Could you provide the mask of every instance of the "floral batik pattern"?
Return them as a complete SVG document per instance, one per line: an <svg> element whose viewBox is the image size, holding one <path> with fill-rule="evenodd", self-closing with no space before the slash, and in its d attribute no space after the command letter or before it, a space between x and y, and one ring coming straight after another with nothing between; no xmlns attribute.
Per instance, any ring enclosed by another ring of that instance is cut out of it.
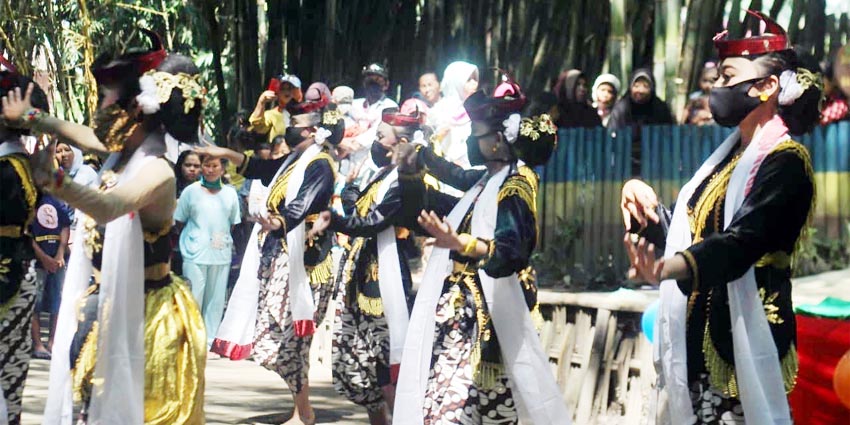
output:
<svg viewBox="0 0 850 425"><path fill-rule="evenodd" d="M720 392L710 386L708 374L702 374L699 380L690 384L690 395L696 418L694 424L701 425L745 425L743 408L739 399L731 397L725 396Z"/></svg>
<svg viewBox="0 0 850 425"><path fill-rule="evenodd" d="M467 286L462 284L450 284L439 299L436 314L437 328L433 347L432 364L424 401L424 416L426 425L473 424L518 424L516 408L505 375L498 377L493 388L480 388L475 379L473 352L475 348L474 336L478 334L477 309L487 306L476 306L474 296Z"/></svg>
<svg viewBox="0 0 850 425"><path fill-rule="evenodd" d="M336 298L336 314L334 318L334 336L332 350L333 383L337 392L356 404L366 407L367 410L375 412L380 410L384 404L382 386L389 385L389 331L384 315L374 316L362 311L356 301L347 300L348 288L353 282L342 282Z"/></svg>
<svg viewBox="0 0 850 425"><path fill-rule="evenodd" d="M308 378L309 368L309 351L313 336L296 337L289 300L289 256L282 250L272 258L267 255L261 260L260 273L261 280L259 297L257 322L253 344L253 354L255 362L270 370L279 374L286 382L290 390L294 393L300 392ZM314 302L317 307L314 319L317 324L322 322L331 295L332 277L326 282L310 282L313 294Z"/></svg>

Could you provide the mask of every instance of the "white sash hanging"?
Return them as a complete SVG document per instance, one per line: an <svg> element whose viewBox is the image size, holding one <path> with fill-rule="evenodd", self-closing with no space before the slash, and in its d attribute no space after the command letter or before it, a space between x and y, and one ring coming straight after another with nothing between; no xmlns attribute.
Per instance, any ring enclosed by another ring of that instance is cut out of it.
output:
<svg viewBox="0 0 850 425"><path fill-rule="evenodd" d="M106 224L101 270L102 276L99 297L98 320L100 325L89 417L90 424L117 424L142 425L144 417L144 302L144 264L143 241L141 222L137 212L130 212ZM54 359L51 363L48 397L44 418L44 424L71 425L73 405L69 354L71 342L77 327L76 304L88 285L94 267L81 248L72 251L62 297L54 347ZM133 154L119 178L117 186L130 181L141 168L164 153L161 135L151 134ZM115 153L108 158L101 172L111 170L119 160L121 153ZM84 247L84 230L76 234L76 246Z"/></svg>
<svg viewBox="0 0 850 425"><path fill-rule="evenodd" d="M390 365L397 365L401 363L404 345L409 319L409 314L404 290L396 239L395 226L390 226L378 234L377 239L378 261L378 277L381 296L383 302L384 316L389 329L390 341ZM375 204L381 203L392 184L398 180L398 172L395 168L382 180L375 200Z"/></svg>
<svg viewBox="0 0 850 425"><path fill-rule="evenodd" d="M501 352L521 421L530 425L571 424L571 415L565 406L525 304L516 274L508 278L494 279L480 271L484 293L500 343ZM406 412L394 418L396 425L420 425L424 423L423 403L429 375L436 324L435 319L437 304L445 278L450 274L452 265L448 249L435 248L432 253L414 307L406 340L394 412ZM494 175L486 177L467 192L446 219L455 230L474 202L472 236L494 235L498 198L498 193L511 168L507 166Z"/></svg>
<svg viewBox="0 0 850 425"><path fill-rule="evenodd" d="M753 266L740 278L727 284L729 299L736 376L741 403L747 423L770 424L791 424L791 419L777 352L758 292ZM667 392L668 416L662 419L669 424L689 423L695 420L689 394L687 368L686 315L687 297L681 293L675 281L668 280L661 283L661 301L656 325L658 338L654 348L654 359L660 371L660 390ZM784 123L777 115L757 133L742 155L732 174L725 198L724 229L728 226L742 205L763 160L778 144L789 139ZM680 192L667 240L664 257L668 258L688 248L692 242L685 206L698 186L706 179L737 144L741 133L736 129L706 161Z"/></svg>
<svg viewBox="0 0 850 425"><path fill-rule="evenodd" d="M289 257L289 280L290 296L289 301L294 324L298 330L298 322L304 323L308 321L312 323L316 309L304 261L304 248L306 232L306 225L304 220L293 229L289 229L286 238ZM295 200L302 185L306 168L321 151L321 144L311 144L305 151L298 160L288 183L286 191L285 206Z"/></svg>
<svg viewBox="0 0 850 425"><path fill-rule="evenodd" d="M262 227L259 223L255 223L248 241L241 265L239 274L222 320L212 345L211 351L234 360L241 360L250 357L255 330L259 295L259 284L258 273L260 265L260 249L258 238ZM255 203L262 206L251 211L252 215L267 215L266 203L268 196L268 189L258 180L254 180L249 198L255 195L259 197ZM292 162L288 157L280 166L271 180L272 185ZM253 191L256 186L258 192Z"/></svg>

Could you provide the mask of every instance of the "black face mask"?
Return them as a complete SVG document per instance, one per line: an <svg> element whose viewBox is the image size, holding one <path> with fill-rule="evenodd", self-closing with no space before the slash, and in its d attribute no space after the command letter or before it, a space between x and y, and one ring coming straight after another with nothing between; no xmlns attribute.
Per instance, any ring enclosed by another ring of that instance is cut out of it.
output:
<svg viewBox="0 0 850 425"><path fill-rule="evenodd" d="M290 127L285 130L284 138L285 142L290 149L293 149L306 139L301 135L303 128Z"/></svg>
<svg viewBox="0 0 850 425"><path fill-rule="evenodd" d="M383 90L382 85L374 81L369 80L364 83L364 87L366 94L366 98L379 99L383 96Z"/></svg>
<svg viewBox="0 0 850 425"><path fill-rule="evenodd" d="M478 137L476 136L469 136L466 141L468 161L470 162L471 166L478 166L485 165L487 161L480 149Z"/></svg>
<svg viewBox="0 0 850 425"><path fill-rule="evenodd" d="M741 82L735 85L726 87L712 87L710 94L709 104L713 119L721 126L730 127L735 127L761 103L760 99L756 97L752 97L748 95L749 90L758 82L764 79L762 77Z"/></svg>
<svg viewBox="0 0 850 425"><path fill-rule="evenodd" d="M390 165L391 161L390 150L385 147L380 143L378 141L374 141L370 149L371 157L372 161L377 167L382 168L388 165Z"/></svg>

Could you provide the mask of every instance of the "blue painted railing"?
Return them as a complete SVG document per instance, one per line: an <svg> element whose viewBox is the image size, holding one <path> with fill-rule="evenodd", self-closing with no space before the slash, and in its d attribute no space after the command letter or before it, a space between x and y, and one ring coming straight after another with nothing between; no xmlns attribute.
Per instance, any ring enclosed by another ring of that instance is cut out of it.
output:
<svg viewBox="0 0 850 425"><path fill-rule="evenodd" d="M623 235L623 221L619 206L621 185L632 176L632 170L640 169L640 177L651 185L666 205L674 202L679 190L708 156L733 131L722 127L666 126L650 126L642 129L640 146L633 146L631 131L612 132L604 129L560 129L559 144L551 159L541 172L541 186L538 209L541 226L541 245L546 246L552 239L559 217L580 221L584 227L572 261L592 274L603 264L612 263L618 273L624 271L627 263L621 243ZM846 237L845 223L850 219L850 121L818 128L811 133L794 139L806 146L811 153L818 195L814 223L820 236L835 238ZM633 154L640 167L632 168Z"/></svg>

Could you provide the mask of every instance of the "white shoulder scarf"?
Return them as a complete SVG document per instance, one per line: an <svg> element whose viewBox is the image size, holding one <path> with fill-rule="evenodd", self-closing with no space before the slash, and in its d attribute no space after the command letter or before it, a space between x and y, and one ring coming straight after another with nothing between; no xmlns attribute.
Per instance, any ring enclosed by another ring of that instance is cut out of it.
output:
<svg viewBox="0 0 850 425"><path fill-rule="evenodd" d="M727 283L732 327L732 337L736 376L740 398L747 423L758 424L792 424L777 352L758 292L753 266L741 278ZM682 294L674 280L661 282L660 293L661 302L657 320L657 341L654 348L654 358L660 373L660 389L667 392L669 418L664 418L666 423L675 424L691 423L695 418L689 394L687 364L686 323L687 297ZM724 229L728 226L748 195L759 168L766 156L780 143L789 139L788 130L777 115L756 134L744 152L731 176L725 199ZM692 242L686 206L696 189L737 144L741 133L736 129L705 162L679 194L667 240L665 259L691 246Z"/></svg>
<svg viewBox="0 0 850 425"><path fill-rule="evenodd" d="M409 319L409 313L402 283L402 277L397 247L395 226L390 226L377 234L378 266L378 275L380 294L383 301L384 316L389 329L390 341L390 358L391 370L398 368L401 362L403 350ZM394 169L381 180L375 201L376 205L381 203L389 189L398 179L398 169Z"/></svg>
<svg viewBox="0 0 850 425"><path fill-rule="evenodd" d="M521 421L526 424L545 425L566 425L571 423L571 416L563 401L527 309L516 274L496 280L479 270L485 297L499 341L503 360ZM452 265L449 249L435 248L432 253L414 305L405 345L396 397L394 424L399 425L423 425L423 403L429 375L434 337L436 332L435 316L438 301L445 278L451 273ZM447 222L456 229L474 202L472 236L492 239L495 228L499 191L511 168L507 166L494 175L485 177L464 195L448 216Z"/></svg>
<svg viewBox="0 0 850 425"><path fill-rule="evenodd" d="M286 239L289 258L289 286L290 290L289 301L293 317L293 322L298 336L304 336L312 334L315 328L313 321L316 308L313 298L312 290L309 283L309 279L304 262L304 246L306 234L306 223L302 220L294 229L287 229ZM302 185L306 168L321 151L321 144L311 144L297 161L286 188L285 205L288 205L295 200Z"/></svg>
<svg viewBox="0 0 850 425"><path fill-rule="evenodd" d="M107 223L104 238L98 313L99 329L96 364L93 381L93 391L89 414L89 424L116 424L141 425L144 420L144 260L142 227L138 212L133 211ZM72 424L72 385L69 367L70 347L77 325L75 309L78 301L88 286L93 267L83 249L72 250L63 290L50 373L48 397L44 415L44 424L68 425ZM134 153L119 177L117 185L128 183L144 166L164 153L164 147L157 135L150 135ZM106 161L102 171L110 170L120 158L120 153L113 153ZM75 236L75 246L83 247L86 232L80 229Z"/></svg>
<svg viewBox="0 0 850 425"><path fill-rule="evenodd" d="M262 226L255 222L241 263L239 274L222 320L212 345L211 351L234 360L241 360L249 357L251 353L256 323L259 289L258 271L260 266L260 248L258 239ZM259 180L253 180L249 197L251 206L249 211L252 216L259 215L267 215L266 201L269 195L269 189ZM271 182L275 182L291 163L288 157L278 169Z"/></svg>

